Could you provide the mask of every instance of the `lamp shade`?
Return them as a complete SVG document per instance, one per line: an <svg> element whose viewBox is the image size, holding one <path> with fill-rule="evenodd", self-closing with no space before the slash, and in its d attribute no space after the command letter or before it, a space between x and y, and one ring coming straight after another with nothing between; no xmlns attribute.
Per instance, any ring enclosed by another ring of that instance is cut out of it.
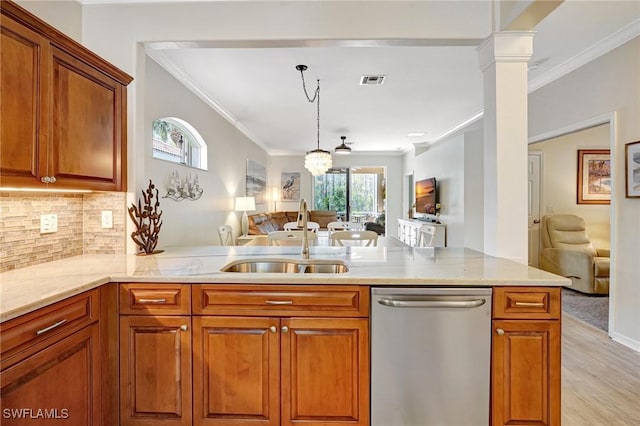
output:
<svg viewBox="0 0 640 426"><path fill-rule="evenodd" d="M253 197L236 197L235 202L235 211L253 211L256 209L255 204L255 198Z"/></svg>

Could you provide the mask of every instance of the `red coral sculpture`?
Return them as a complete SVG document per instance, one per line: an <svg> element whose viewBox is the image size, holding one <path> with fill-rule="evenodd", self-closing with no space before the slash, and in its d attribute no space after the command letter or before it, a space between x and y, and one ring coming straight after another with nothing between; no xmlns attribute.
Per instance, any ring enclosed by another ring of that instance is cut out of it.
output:
<svg viewBox="0 0 640 426"><path fill-rule="evenodd" d="M128 211L130 217L136 226L137 230L131 233L131 237L135 243L139 246L140 254L152 254L161 252L164 250L155 250L158 242L158 237L162 224L161 217L163 212L158 210L159 204L158 190L150 179L147 190L142 192L144 203L144 207L138 199L138 205L132 204ZM153 202L154 197L157 200Z"/></svg>

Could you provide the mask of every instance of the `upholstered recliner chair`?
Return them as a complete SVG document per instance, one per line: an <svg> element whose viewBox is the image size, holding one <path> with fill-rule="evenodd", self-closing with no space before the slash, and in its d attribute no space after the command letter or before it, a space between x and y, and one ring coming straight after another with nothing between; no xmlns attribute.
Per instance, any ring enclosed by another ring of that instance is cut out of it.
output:
<svg viewBox="0 0 640 426"><path fill-rule="evenodd" d="M590 241L586 232L584 219L578 216L569 214L554 214L543 217L541 226L542 240L542 250L540 262L541 269L569 278L573 281L571 288L584 293L597 294L608 294L609 288L609 250L601 249L595 249Z"/></svg>

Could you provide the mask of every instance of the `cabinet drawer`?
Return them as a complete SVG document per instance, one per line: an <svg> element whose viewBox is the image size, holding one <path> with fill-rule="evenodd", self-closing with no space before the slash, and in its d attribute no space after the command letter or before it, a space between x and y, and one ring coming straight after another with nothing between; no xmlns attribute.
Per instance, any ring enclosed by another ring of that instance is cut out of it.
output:
<svg viewBox="0 0 640 426"><path fill-rule="evenodd" d="M277 285L212 285L202 284L194 285L193 304L194 314L229 315L318 316L321 312L321 316L360 317L368 317L369 307L369 297L368 286L316 286L294 285L281 286Z"/></svg>
<svg viewBox="0 0 640 426"><path fill-rule="evenodd" d="M561 289L558 287L495 287L493 295L493 319L559 319L561 310Z"/></svg>
<svg viewBox="0 0 640 426"><path fill-rule="evenodd" d="M147 315L179 315L190 314L191 310L191 285L150 283L146 284L136 283L138 284L120 284L119 288L120 314Z"/></svg>
<svg viewBox="0 0 640 426"><path fill-rule="evenodd" d="M2 368L7 367L9 362L7 358L11 357L17 353L21 353L31 347L51 344L50 337L62 338L98 320L99 312L99 289L89 291L35 311L6 322L1 325L0 344L2 355Z"/></svg>

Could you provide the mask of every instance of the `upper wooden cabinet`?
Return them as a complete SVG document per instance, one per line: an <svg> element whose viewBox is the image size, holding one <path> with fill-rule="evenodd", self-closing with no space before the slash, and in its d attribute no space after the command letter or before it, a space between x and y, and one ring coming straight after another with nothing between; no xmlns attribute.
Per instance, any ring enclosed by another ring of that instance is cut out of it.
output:
<svg viewBox="0 0 640 426"><path fill-rule="evenodd" d="M0 81L2 93L0 100L0 185L4 187L67 189L84 189L104 191L126 191L126 86L132 81L131 77L10 1L2 1L1 6L1 35L0 66L2 70Z"/></svg>

